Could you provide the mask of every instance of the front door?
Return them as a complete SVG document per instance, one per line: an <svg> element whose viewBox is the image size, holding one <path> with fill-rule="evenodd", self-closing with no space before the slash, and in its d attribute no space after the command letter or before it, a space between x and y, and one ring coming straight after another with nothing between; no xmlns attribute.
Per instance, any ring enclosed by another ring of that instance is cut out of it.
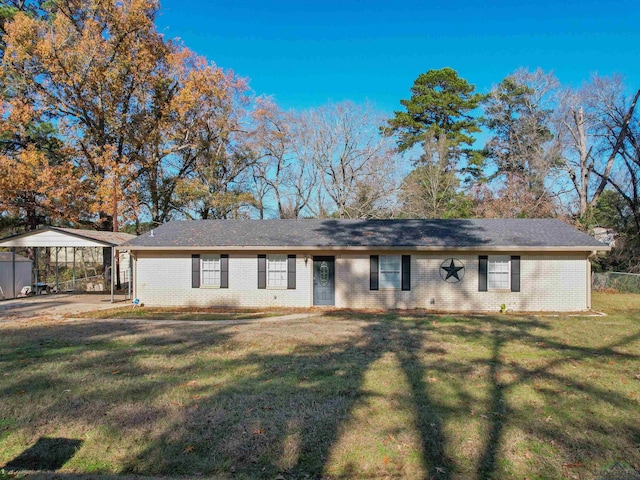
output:
<svg viewBox="0 0 640 480"><path fill-rule="evenodd" d="M313 256L313 304L321 306L331 305L335 305L335 257L331 256Z"/></svg>

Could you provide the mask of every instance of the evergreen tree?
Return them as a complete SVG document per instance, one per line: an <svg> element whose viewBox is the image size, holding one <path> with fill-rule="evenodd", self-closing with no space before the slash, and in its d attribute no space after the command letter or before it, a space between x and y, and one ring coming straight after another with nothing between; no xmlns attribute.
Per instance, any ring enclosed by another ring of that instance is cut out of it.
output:
<svg viewBox="0 0 640 480"><path fill-rule="evenodd" d="M449 157L456 159L461 155L460 147L473 145L474 139L472 134L480 131L477 120L469 114L477 107L483 96L474 92L475 86L460 78L455 70L447 67L439 70L431 70L418 76L411 88L411 98L400 101L406 111L396 111L394 116L383 129L384 134L397 135L397 144L400 152L406 151L418 143L433 142L437 143L440 137L445 137L450 145Z"/></svg>
<svg viewBox="0 0 640 480"><path fill-rule="evenodd" d="M502 216L532 217L548 215L552 208L550 194L546 187L545 182L551 170L559 166L561 157L558 142L552 128L553 105L551 99L553 93L557 86L557 82L551 74L547 74L538 69L534 72L520 70L506 78L495 87L483 103L485 108L484 125L489 128L492 134L485 147L485 155L495 168L495 172L491 178L500 181L499 186L504 192L499 196L510 199L498 213Z"/></svg>

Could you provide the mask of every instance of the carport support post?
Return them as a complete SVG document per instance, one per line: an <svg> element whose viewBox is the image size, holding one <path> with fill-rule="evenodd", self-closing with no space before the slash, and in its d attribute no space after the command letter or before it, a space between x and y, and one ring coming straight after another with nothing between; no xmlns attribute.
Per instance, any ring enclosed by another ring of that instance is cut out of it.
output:
<svg viewBox="0 0 640 480"><path fill-rule="evenodd" d="M74 247L72 248L73 254L73 267L72 269L73 287L74 292L76 288L76 247Z"/></svg>
<svg viewBox="0 0 640 480"><path fill-rule="evenodd" d="M114 272L113 268L115 264L115 247L111 246L111 269L110 273L111 273L110 277L111 283L111 303L114 303L114 282L115 284Z"/></svg>
<svg viewBox="0 0 640 480"><path fill-rule="evenodd" d="M16 258L15 247L11 247L12 257L12 288L13 298L16 298Z"/></svg>
<svg viewBox="0 0 640 480"><path fill-rule="evenodd" d="M56 293L59 293L59 271L58 260L59 248L54 246L55 250L55 275Z"/></svg>
<svg viewBox="0 0 640 480"><path fill-rule="evenodd" d="M38 295L39 293L38 285L39 273L38 251L38 247L34 247L35 271L35 280L34 285L35 291L35 295Z"/></svg>

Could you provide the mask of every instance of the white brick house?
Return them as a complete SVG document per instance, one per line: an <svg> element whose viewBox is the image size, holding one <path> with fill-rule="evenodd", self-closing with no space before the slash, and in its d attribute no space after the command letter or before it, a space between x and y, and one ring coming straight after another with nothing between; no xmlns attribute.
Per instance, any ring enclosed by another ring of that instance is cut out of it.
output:
<svg viewBox="0 0 640 480"><path fill-rule="evenodd" d="M408 309L419 308L446 311L497 311L502 304L515 311L582 311L590 308L590 255L608 247L559 220L535 219L512 220L214 220L170 222L119 247L130 251L133 259L134 295L148 306L308 307L318 305L345 308Z"/></svg>

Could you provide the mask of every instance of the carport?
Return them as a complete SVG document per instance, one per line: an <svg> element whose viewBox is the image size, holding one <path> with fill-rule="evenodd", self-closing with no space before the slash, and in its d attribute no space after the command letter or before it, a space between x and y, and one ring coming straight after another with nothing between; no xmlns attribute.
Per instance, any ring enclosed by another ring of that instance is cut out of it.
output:
<svg viewBox="0 0 640 480"><path fill-rule="evenodd" d="M135 237L134 235L117 232L110 232L54 227L43 228L0 239L0 247L10 248L14 256L16 248L58 248L69 247L73 249L75 260L75 249L83 247L98 247L110 249L110 282L111 302L114 302L114 291L117 272L114 272L116 247ZM58 292L58 262L56 249L56 289ZM11 262L13 266L12 274L15 280L15 262ZM36 267L36 283L37 279L37 265ZM17 292L12 292L15 298ZM36 285L36 294L39 289Z"/></svg>

